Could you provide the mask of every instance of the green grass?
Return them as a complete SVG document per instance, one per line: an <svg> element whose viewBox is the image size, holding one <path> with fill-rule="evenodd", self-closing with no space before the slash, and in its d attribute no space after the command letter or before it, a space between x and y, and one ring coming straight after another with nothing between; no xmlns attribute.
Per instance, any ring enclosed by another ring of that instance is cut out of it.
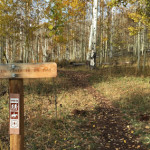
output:
<svg viewBox="0 0 150 150"><path fill-rule="evenodd" d="M89 120L82 116L74 116L71 112L75 109L83 110L84 109L89 110L93 109L97 102L90 93L89 95L86 90L82 89L69 89L70 83L62 76L56 80L57 92L57 117L56 119L55 102L55 90L53 86L53 83L51 79L46 79L31 81L33 80L24 80L24 90L25 112L25 144L27 150L34 150L41 149L45 150L49 148L52 149L84 149L84 147L97 147L98 143L93 145L92 136L96 136L97 132L90 129L93 128L91 123L89 129L85 132L80 130L80 126L82 126L89 123ZM0 136L4 144L9 145L9 141L8 128L8 120L9 112L8 107L9 109L8 102L8 95L4 95L4 96L0 98L1 109L0 113L1 119L1 124L2 128L0 130ZM80 100L82 97L82 101ZM84 140L86 137L86 141Z"/></svg>
<svg viewBox="0 0 150 150"><path fill-rule="evenodd" d="M0 150L8 150L9 149L7 145L0 140Z"/></svg>
<svg viewBox="0 0 150 150"><path fill-rule="evenodd" d="M55 85L53 84L52 79L28 80L24 80L24 89L25 111L25 144L27 150L66 150L81 150L85 149L90 150L96 150L103 144L98 140L102 133L99 132L101 127L98 118L102 112L98 110L100 101L93 97L93 93L91 93L84 87L73 86L73 81L66 77L65 73L61 72L55 80ZM103 68L103 70L96 70L90 71L83 67L78 67L76 68L61 69L65 71L74 71L74 75L79 72L82 73L81 79L85 77L86 74L90 74L88 81L92 87L93 87L108 99L109 99L113 106L119 108L122 112L124 119L129 121L131 124L129 128L134 131L133 134L137 135L142 142L148 147L150 148L150 129L148 129L150 122L143 122L139 121L139 114L150 114L150 86L148 77L136 77L133 70L122 72L124 68L117 69L111 68ZM0 146L4 148L9 147L8 122L9 110L8 97L8 93L0 98L0 139L1 141ZM76 109L81 110L85 110L87 114L86 116L82 115L74 115L72 111ZM57 94L57 117L56 119L55 102L55 91ZM110 147L108 141L105 146ZM7 82L1 83L8 86ZM131 132L130 129L128 134ZM107 121L106 126L107 129Z"/></svg>
<svg viewBox="0 0 150 150"><path fill-rule="evenodd" d="M150 131L150 121L146 122L144 121L140 121L140 115L146 114L150 115L150 88L149 79L148 77L142 78L144 77L128 76L124 76L120 77L109 77L107 80L95 83L95 87L106 97L110 100L115 107L120 109L124 115L124 118L129 121L130 121L135 131L135 135L137 135L140 137L140 141L141 141L150 148L150 137L149 139ZM144 128L147 126L148 129Z"/></svg>

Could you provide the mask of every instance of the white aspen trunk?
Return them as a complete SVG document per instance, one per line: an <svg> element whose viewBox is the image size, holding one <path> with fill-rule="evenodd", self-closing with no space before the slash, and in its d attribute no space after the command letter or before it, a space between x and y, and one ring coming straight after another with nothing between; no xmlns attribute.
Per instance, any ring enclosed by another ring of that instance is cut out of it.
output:
<svg viewBox="0 0 150 150"><path fill-rule="evenodd" d="M52 49L52 55L51 53L52 57L52 61L54 59L55 55L54 56L55 47L55 45Z"/></svg>
<svg viewBox="0 0 150 150"><path fill-rule="evenodd" d="M138 55L137 54L138 45L137 40L138 35L135 35L134 38L134 56Z"/></svg>
<svg viewBox="0 0 150 150"><path fill-rule="evenodd" d="M89 44L89 54L88 56L90 60L90 65L91 67L95 67L96 65L96 44L97 30L97 9L98 1L96 0L94 0L93 7L93 12L92 23L91 28L92 32L91 30L92 33L90 33L90 38L89 42L92 42L90 43Z"/></svg>
<svg viewBox="0 0 150 150"><path fill-rule="evenodd" d="M136 54L136 43L135 45L136 41L136 35L134 35L134 39L133 50L133 56L137 55Z"/></svg>
<svg viewBox="0 0 150 150"><path fill-rule="evenodd" d="M14 38L12 45L12 61L14 62L16 58L16 42Z"/></svg>
<svg viewBox="0 0 150 150"><path fill-rule="evenodd" d="M68 60L70 60L71 56L71 41L69 39L68 48L69 52L68 56Z"/></svg>
<svg viewBox="0 0 150 150"><path fill-rule="evenodd" d="M84 59L84 53L83 42L83 38L84 30L82 22L81 22L80 26L80 30L81 36L79 37L81 37L80 50L80 55L81 57L80 58L82 62Z"/></svg>
<svg viewBox="0 0 150 150"><path fill-rule="evenodd" d="M49 45L49 39L47 39L47 54L46 61L48 57Z"/></svg>
<svg viewBox="0 0 150 150"><path fill-rule="evenodd" d="M144 28L141 33L142 37L141 35L141 47L142 57L144 54L144 48L145 44L144 39Z"/></svg>
<svg viewBox="0 0 150 150"><path fill-rule="evenodd" d="M8 45L8 39L6 37L6 60L8 64L9 62L9 58Z"/></svg>
<svg viewBox="0 0 150 150"><path fill-rule="evenodd" d="M70 54L70 60L72 60L73 56L73 39L71 42L71 45L70 49L71 47ZM74 36L72 35L71 35L72 37Z"/></svg>
<svg viewBox="0 0 150 150"><path fill-rule="evenodd" d="M33 63L35 63L35 57L34 44L34 39L32 37L32 53L31 51L32 55L32 59L31 57Z"/></svg>
<svg viewBox="0 0 150 150"><path fill-rule="evenodd" d="M65 54L66 52L65 56L65 58L67 61L69 56L70 56L69 43L69 13L67 16L67 39L66 50ZM69 11L69 7L68 5L68 9Z"/></svg>
<svg viewBox="0 0 150 150"><path fill-rule="evenodd" d="M73 53L72 58L74 61L75 57L75 53L76 49L75 40L73 38ZM73 35L74 37L74 34Z"/></svg>
<svg viewBox="0 0 150 150"><path fill-rule="evenodd" d="M22 41L23 37L22 36L23 32L21 30L21 21L20 24L20 54L19 59L23 61L22 59L24 58L22 58L23 52L23 42Z"/></svg>
<svg viewBox="0 0 150 150"><path fill-rule="evenodd" d="M20 41L20 60L22 60L23 51L22 42L23 41Z"/></svg>
<svg viewBox="0 0 150 150"><path fill-rule="evenodd" d="M48 39L45 39L45 43L44 56L44 62L46 62L47 54L47 45Z"/></svg>
<svg viewBox="0 0 150 150"><path fill-rule="evenodd" d="M13 45L12 47L13 43L13 41L14 40L10 39L10 49L11 47L10 54L10 62L12 62L13 50Z"/></svg>
<svg viewBox="0 0 150 150"><path fill-rule="evenodd" d="M103 29L104 25L103 27L104 20L103 22L104 18L104 0L103 0L101 1L100 2L100 44L99 57L99 65L101 66L102 65L103 57Z"/></svg>
<svg viewBox="0 0 150 150"><path fill-rule="evenodd" d="M90 33L89 42L89 50L93 49L92 48L92 37L93 27L91 23Z"/></svg>
<svg viewBox="0 0 150 150"><path fill-rule="evenodd" d="M45 60L45 39L42 38L44 38L41 34L41 42L42 54L42 62L46 61Z"/></svg>
<svg viewBox="0 0 150 150"><path fill-rule="evenodd" d="M39 61L39 51L40 50L39 43L39 37L37 37L37 64ZM38 36L38 35L37 34L37 36Z"/></svg>
<svg viewBox="0 0 150 150"><path fill-rule="evenodd" d="M139 72L140 69L140 59L141 45L141 31L139 31L138 34L138 55L137 68ZM139 22L139 27L141 27L141 22Z"/></svg>
<svg viewBox="0 0 150 150"><path fill-rule="evenodd" d="M107 8L107 34L106 34L107 41L106 41L106 48L105 49L106 49L106 58L105 59L106 59L106 62L109 62L109 57L111 58L110 56L111 54L110 53L112 52L110 51L110 37L111 37L110 33L112 32L110 30L111 30L111 8L109 6L107 6L108 8ZM108 57L109 56L109 57ZM111 61L111 60L110 61Z"/></svg>
<svg viewBox="0 0 150 150"><path fill-rule="evenodd" d="M24 46L23 57L23 61L25 64L26 56L26 50Z"/></svg>
<svg viewBox="0 0 150 150"><path fill-rule="evenodd" d="M107 58L108 48L108 42L106 40L105 45L105 62L107 62ZM105 35L107 36L107 34ZM106 37L106 38L107 38L108 37Z"/></svg>
<svg viewBox="0 0 150 150"><path fill-rule="evenodd" d="M59 52L59 61L63 60L62 59L61 53L62 49L62 45L60 45Z"/></svg>
<svg viewBox="0 0 150 150"><path fill-rule="evenodd" d="M127 48L128 50L126 51L130 52L130 46L129 42Z"/></svg>
<svg viewBox="0 0 150 150"><path fill-rule="evenodd" d="M147 28L148 27L144 26L144 45L143 43L144 47L144 54L143 67L143 73L145 71L146 59L146 51L148 47L147 42L148 44L147 35Z"/></svg>
<svg viewBox="0 0 150 150"><path fill-rule="evenodd" d="M114 56L113 55L113 40L114 26L114 8L112 8L112 13L111 11L112 15L111 21L112 20L111 26L111 30L110 43L110 57Z"/></svg>
<svg viewBox="0 0 150 150"><path fill-rule="evenodd" d="M28 63L28 50L26 48L25 60L26 63Z"/></svg>
<svg viewBox="0 0 150 150"><path fill-rule="evenodd" d="M85 62L86 58L86 45L85 47L86 43L86 25L85 18L84 16L84 21L83 28L84 30L83 35L82 39L83 37L83 59Z"/></svg>
<svg viewBox="0 0 150 150"><path fill-rule="evenodd" d="M24 44L23 57L23 62L25 63L26 54L25 43L25 37L24 39Z"/></svg>
<svg viewBox="0 0 150 150"><path fill-rule="evenodd" d="M105 30L103 25L103 31L102 29L103 34L101 35L103 35L102 40L102 50L103 58L105 58L105 41L103 39L105 35Z"/></svg>
<svg viewBox="0 0 150 150"><path fill-rule="evenodd" d="M35 51L36 55L36 62L38 62L38 34L36 35L35 44L35 50L36 52Z"/></svg>
<svg viewBox="0 0 150 150"><path fill-rule="evenodd" d="M32 55L32 62L35 63L35 58L34 51L34 47L32 47L32 53L31 51Z"/></svg>
<svg viewBox="0 0 150 150"><path fill-rule="evenodd" d="M77 55L78 52L78 44L76 40L75 43L75 61L77 58L78 53Z"/></svg>
<svg viewBox="0 0 150 150"><path fill-rule="evenodd" d="M58 48L58 59L60 62L61 58L61 45L59 43Z"/></svg>
<svg viewBox="0 0 150 150"><path fill-rule="evenodd" d="M2 46L1 44L0 51L0 63L2 63ZM2 42L1 41L1 43L2 43Z"/></svg>

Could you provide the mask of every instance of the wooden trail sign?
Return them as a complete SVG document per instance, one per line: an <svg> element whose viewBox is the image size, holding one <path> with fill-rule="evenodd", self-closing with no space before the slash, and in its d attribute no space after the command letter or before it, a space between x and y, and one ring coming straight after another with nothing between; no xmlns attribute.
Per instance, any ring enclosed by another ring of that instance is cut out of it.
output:
<svg viewBox="0 0 150 150"><path fill-rule="evenodd" d="M9 111L10 120L9 123L10 143L10 150L24 150L24 107L23 88L23 78L45 78L56 77L57 75L57 64L55 63L40 63L34 64L14 63L12 64L4 64L0 65L0 78L8 78L9 80L9 90L10 94Z"/></svg>
<svg viewBox="0 0 150 150"><path fill-rule="evenodd" d="M8 64L0 65L0 78L41 78L56 77L57 75L57 64L55 63L45 63L29 64L31 63L27 64L23 64L19 63L21 64L13 63L15 64Z"/></svg>

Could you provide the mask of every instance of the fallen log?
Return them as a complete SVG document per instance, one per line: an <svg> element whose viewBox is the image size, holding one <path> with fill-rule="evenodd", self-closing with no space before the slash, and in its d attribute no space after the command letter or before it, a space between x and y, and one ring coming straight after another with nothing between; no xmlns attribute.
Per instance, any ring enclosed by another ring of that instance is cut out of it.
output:
<svg viewBox="0 0 150 150"><path fill-rule="evenodd" d="M85 63L79 63L71 62L70 65L77 66L82 66L87 64Z"/></svg>

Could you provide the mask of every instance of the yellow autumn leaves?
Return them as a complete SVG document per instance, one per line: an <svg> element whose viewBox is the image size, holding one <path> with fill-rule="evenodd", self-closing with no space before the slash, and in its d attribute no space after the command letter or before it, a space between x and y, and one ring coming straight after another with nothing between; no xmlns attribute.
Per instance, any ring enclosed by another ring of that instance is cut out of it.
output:
<svg viewBox="0 0 150 150"><path fill-rule="evenodd" d="M139 22L143 23L143 25L149 26L150 25L147 18L144 14L142 15L136 12L134 13L128 13L128 17L132 19L135 23L139 23ZM130 26L128 27L129 33L130 36L135 35L141 30L142 30L142 27L136 27Z"/></svg>

